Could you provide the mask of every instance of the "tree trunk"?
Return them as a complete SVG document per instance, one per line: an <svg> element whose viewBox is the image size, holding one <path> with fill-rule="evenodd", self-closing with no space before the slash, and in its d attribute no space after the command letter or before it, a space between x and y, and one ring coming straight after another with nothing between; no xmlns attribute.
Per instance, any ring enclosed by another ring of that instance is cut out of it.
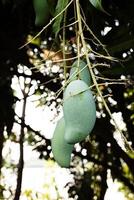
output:
<svg viewBox="0 0 134 200"><path fill-rule="evenodd" d="M1 180L2 172L1 171L3 163L2 153L4 142L4 136L3 131L4 130L0 131L0 180ZM0 187L1 185L0 190L0 198L3 197L3 192L1 184L1 182L0 183ZM1 128L0 127L0 129L1 129Z"/></svg>
<svg viewBox="0 0 134 200"><path fill-rule="evenodd" d="M25 115L26 105L26 101L27 97L24 96L24 101L22 111L22 121L21 126L20 139L19 144L20 142L20 156L18 166L18 170L17 183L16 187L15 196L13 200L19 200L20 198L21 193L22 179L23 174L24 160L24 149L23 151L24 145L23 147L24 143L23 145L24 141L24 136L25 120Z"/></svg>

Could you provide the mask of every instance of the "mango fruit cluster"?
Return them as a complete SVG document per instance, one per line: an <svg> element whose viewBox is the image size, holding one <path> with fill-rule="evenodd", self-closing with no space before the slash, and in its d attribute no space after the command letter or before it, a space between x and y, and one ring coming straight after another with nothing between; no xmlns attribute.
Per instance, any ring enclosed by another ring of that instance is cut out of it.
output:
<svg viewBox="0 0 134 200"><path fill-rule="evenodd" d="M88 68L88 67L85 62L81 60L77 61L74 62L70 71L69 83L66 87L63 96L63 117L59 120L57 124L51 141L54 158L58 164L62 167L66 167L66 168L70 166L71 156L72 151L75 144L80 142L84 140L91 132L95 124L96 118L96 108L94 99L91 91L88 87L92 84L90 74Z"/></svg>

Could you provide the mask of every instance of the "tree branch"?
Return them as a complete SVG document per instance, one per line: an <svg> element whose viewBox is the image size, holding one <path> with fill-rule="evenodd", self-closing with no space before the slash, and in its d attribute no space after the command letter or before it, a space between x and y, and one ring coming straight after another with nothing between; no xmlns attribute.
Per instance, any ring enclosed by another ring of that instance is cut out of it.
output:
<svg viewBox="0 0 134 200"><path fill-rule="evenodd" d="M18 170L17 183L16 187L15 196L13 200L18 200L20 199L21 189L22 182L22 178L24 163L24 152L23 147L24 139L24 135L25 119L25 115L26 105L27 95L25 95L23 100L24 102L23 101L22 116L22 120L21 127L20 138L19 142L20 146L20 156L18 166Z"/></svg>

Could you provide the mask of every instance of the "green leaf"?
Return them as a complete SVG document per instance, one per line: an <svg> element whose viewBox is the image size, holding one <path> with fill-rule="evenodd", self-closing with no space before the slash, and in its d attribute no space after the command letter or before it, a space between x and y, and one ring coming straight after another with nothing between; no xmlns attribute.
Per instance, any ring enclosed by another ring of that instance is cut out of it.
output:
<svg viewBox="0 0 134 200"><path fill-rule="evenodd" d="M60 27L64 14L64 12L62 12L63 10L67 5L69 1L70 0L58 0L56 7L55 14L56 17L59 13L61 13L55 20L54 24L53 25L53 30L56 36L57 36L58 32L60 31Z"/></svg>
<svg viewBox="0 0 134 200"><path fill-rule="evenodd" d="M100 0L89 0L92 5L97 9L102 10L103 9L102 5L102 1Z"/></svg>
<svg viewBox="0 0 134 200"><path fill-rule="evenodd" d="M109 15L103 8L102 5L102 0L89 0L92 5L97 9L104 12Z"/></svg>

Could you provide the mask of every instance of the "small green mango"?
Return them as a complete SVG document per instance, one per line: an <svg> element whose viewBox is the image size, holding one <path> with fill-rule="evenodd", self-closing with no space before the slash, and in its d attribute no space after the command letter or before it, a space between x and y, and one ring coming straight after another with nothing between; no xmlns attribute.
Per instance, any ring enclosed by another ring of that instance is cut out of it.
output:
<svg viewBox="0 0 134 200"><path fill-rule="evenodd" d="M71 154L73 149L73 145L67 143L64 138L65 128L65 122L63 116L58 122L55 129L53 136L51 140L52 152L57 163L62 167L68 168L70 166Z"/></svg>
<svg viewBox="0 0 134 200"><path fill-rule="evenodd" d="M68 84L68 85L65 90L63 100L63 110L65 122L65 138L66 142L70 144L74 144L78 142L80 142L86 138L92 130L94 126L96 119L96 108L94 99L91 91L88 86L84 81L80 80L75 80Z"/></svg>
<svg viewBox="0 0 134 200"><path fill-rule="evenodd" d="M50 15L49 6L47 0L33 0L33 5L35 12L35 25L37 26L41 26L46 25L49 21Z"/></svg>
<svg viewBox="0 0 134 200"><path fill-rule="evenodd" d="M91 77L90 74L88 67L87 65L86 67L86 63L82 60L79 61L79 63L77 59L73 64L71 68L70 73L69 80L71 81L79 79L84 81L86 84L90 86L92 83Z"/></svg>

